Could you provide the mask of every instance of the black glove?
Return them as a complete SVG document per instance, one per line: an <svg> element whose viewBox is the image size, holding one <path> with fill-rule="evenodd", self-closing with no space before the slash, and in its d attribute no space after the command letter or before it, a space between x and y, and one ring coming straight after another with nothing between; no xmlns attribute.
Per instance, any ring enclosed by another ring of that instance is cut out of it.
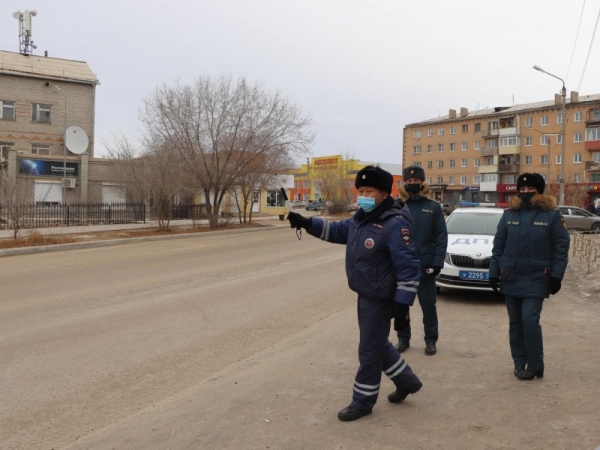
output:
<svg viewBox="0 0 600 450"><path fill-rule="evenodd" d="M394 330L398 331L403 329L410 324L409 310L409 306L407 305L396 302L394 302L393 314L394 320Z"/></svg>
<svg viewBox="0 0 600 450"><path fill-rule="evenodd" d="M489 277L489 282L491 286L492 289L496 292L498 292L499 288L499 278L497 277Z"/></svg>
<svg viewBox="0 0 600 450"><path fill-rule="evenodd" d="M311 229L312 222L312 218L307 218L297 213L289 212L287 219L290 223L290 227L293 228L299 229L303 228L307 230Z"/></svg>
<svg viewBox="0 0 600 450"><path fill-rule="evenodd" d="M549 288L550 294L554 295L555 294L559 292L561 288L561 280L557 278L551 277L549 280Z"/></svg>
<svg viewBox="0 0 600 450"><path fill-rule="evenodd" d="M432 266L426 269L426 274L431 277L435 277L436 276L440 273L441 269L441 267L439 266Z"/></svg>

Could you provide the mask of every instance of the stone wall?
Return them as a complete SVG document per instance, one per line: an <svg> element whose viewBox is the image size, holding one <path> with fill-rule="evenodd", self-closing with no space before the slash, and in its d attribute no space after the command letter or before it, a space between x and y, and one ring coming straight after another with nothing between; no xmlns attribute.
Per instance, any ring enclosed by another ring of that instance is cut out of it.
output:
<svg viewBox="0 0 600 450"><path fill-rule="evenodd" d="M594 271L598 271L600 268L600 235L596 234L585 234L576 232L571 234L571 253L573 258L576 258L579 263L586 269L588 274Z"/></svg>

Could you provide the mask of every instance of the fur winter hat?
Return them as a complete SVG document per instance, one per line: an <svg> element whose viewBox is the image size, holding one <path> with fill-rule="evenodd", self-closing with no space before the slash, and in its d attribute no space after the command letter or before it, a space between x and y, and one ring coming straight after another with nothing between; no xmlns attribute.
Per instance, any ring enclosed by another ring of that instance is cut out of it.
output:
<svg viewBox="0 0 600 450"><path fill-rule="evenodd" d="M542 175L538 173L524 173L519 176L517 180L517 191L526 186L535 188L540 194L544 192L545 186L545 181Z"/></svg>
<svg viewBox="0 0 600 450"><path fill-rule="evenodd" d="M379 167L371 166L366 166L357 173L355 182L355 186L357 189L363 186L376 188L389 194L392 192L393 176L388 172Z"/></svg>
<svg viewBox="0 0 600 450"><path fill-rule="evenodd" d="M408 167L403 170L403 180L405 183L407 179L414 178L419 179L424 182L425 180L425 174L424 170L420 167L412 165Z"/></svg>

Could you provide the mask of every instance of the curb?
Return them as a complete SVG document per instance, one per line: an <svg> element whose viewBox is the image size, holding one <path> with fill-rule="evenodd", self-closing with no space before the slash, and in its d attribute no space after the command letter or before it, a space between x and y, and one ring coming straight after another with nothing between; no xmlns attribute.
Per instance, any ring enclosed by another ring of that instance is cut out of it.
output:
<svg viewBox="0 0 600 450"><path fill-rule="evenodd" d="M235 230L210 231L172 235L152 236L96 241L49 245L45 246L25 247L0 250L0 258L11 256L62 251L80 249L107 247L126 244L144 242L172 239L179 239L195 237L211 236L217 233L222 234L237 234L248 233L271 230L280 226L268 224L261 227Z"/></svg>

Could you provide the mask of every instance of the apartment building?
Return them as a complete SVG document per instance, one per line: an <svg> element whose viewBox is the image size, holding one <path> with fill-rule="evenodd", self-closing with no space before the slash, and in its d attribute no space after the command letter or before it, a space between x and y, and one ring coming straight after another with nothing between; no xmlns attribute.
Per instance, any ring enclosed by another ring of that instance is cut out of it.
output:
<svg viewBox="0 0 600 450"><path fill-rule="evenodd" d="M441 202L456 203L463 201L502 203L507 202L516 194L516 180L520 173L537 172L543 175L548 183L547 191L558 196L561 170L561 165L565 163L565 203L581 205L600 197L600 94L581 96L573 90L565 105L565 118L561 114L562 97L557 94L554 100L506 107L497 107L471 112L465 107L458 111L450 109L448 115L407 125L404 129L403 150L403 162L405 166L415 164L424 168L435 199ZM565 123L565 162L561 160L562 135L563 119Z"/></svg>

